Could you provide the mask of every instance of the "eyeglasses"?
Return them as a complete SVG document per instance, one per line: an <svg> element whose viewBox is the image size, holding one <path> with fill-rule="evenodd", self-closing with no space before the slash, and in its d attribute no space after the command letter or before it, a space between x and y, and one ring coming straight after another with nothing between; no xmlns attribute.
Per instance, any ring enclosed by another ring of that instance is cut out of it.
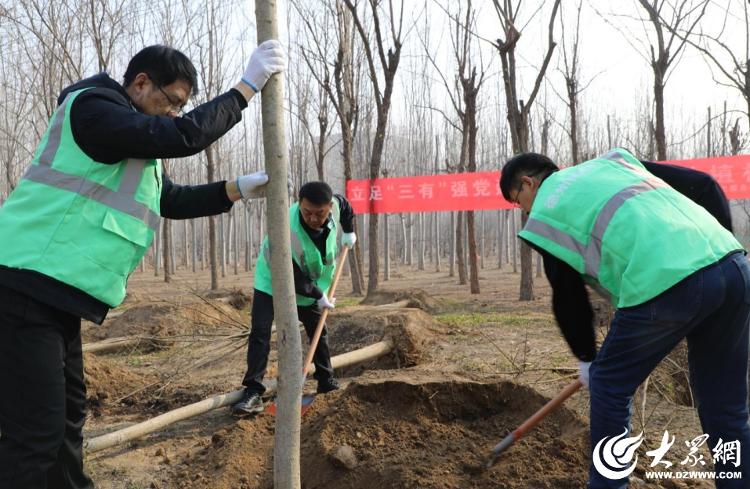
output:
<svg viewBox="0 0 750 489"><path fill-rule="evenodd" d="M176 100L166 92L163 89L159 84L155 82L153 78L150 75L149 78L153 84L153 85L157 87L159 91L163 94L169 104L170 111L178 115L182 115L184 113L184 109L188 102L183 102L179 99Z"/></svg>
<svg viewBox="0 0 750 489"><path fill-rule="evenodd" d="M510 201L512 205L520 206L520 204L518 200L518 198L523 189L523 185L524 183L525 182L521 181L517 189L517 191L514 198Z"/></svg>
<svg viewBox="0 0 750 489"><path fill-rule="evenodd" d="M181 116L184 112L184 108L186 104L179 100L175 101L172 97L163 90L161 86L156 85L159 90L165 97L170 105L171 112L173 112Z"/></svg>

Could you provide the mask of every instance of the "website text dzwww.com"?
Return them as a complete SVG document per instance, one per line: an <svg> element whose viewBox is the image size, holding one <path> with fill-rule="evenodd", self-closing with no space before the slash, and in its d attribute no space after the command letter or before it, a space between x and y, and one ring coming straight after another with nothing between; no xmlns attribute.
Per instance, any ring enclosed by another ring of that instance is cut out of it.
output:
<svg viewBox="0 0 750 489"><path fill-rule="evenodd" d="M738 471L736 472L723 472L699 471L682 471L670 472L645 472L646 479L742 479L742 473Z"/></svg>

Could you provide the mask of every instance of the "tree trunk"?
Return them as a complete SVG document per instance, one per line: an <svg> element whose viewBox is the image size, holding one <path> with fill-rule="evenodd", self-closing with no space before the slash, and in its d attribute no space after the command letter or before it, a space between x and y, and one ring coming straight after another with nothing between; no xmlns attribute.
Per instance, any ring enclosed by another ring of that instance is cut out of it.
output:
<svg viewBox="0 0 750 489"><path fill-rule="evenodd" d="M210 290L218 290L219 286L217 250L216 227L216 216L209 216L208 219L209 224L208 229L209 244L208 248L211 279ZM209 183L215 182L215 171L213 146L210 146L205 150L207 162L207 178Z"/></svg>
<svg viewBox="0 0 750 489"><path fill-rule="evenodd" d="M196 227L196 223L195 219L191 219L190 222L191 238L192 242L191 255L192 261L191 268L193 273L196 273L197 257L198 259L197 252L197 240Z"/></svg>
<svg viewBox="0 0 750 489"><path fill-rule="evenodd" d="M388 281L390 278L390 239L388 221L388 214L383 214L384 236L384 281Z"/></svg>
<svg viewBox="0 0 750 489"><path fill-rule="evenodd" d="M654 86L655 108L656 112L655 117L656 121L655 136L657 151L657 159L664 162L667 158L666 140L664 116L664 74L660 68L654 68L655 77Z"/></svg>
<svg viewBox="0 0 750 489"><path fill-rule="evenodd" d="M468 280L465 258L464 241L463 231L465 226L463 218L464 212L458 210L455 230L456 256L459 278L459 284L463 285L467 284Z"/></svg>
<svg viewBox="0 0 750 489"><path fill-rule="evenodd" d="M454 277L455 275L456 249L455 228L455 216L456 212L451 212L451 218L450 249L449 258L450 262L449 269L449 277Z"/></svg>
<svg viewBox="0 0 750 489"><path fill-rule="evenodd" d="M159 226L156 231L153 244L153 253L154 275L156 277L158 277L160 269L161 257L161 242L162 228L163 227Z"/></svg>
<svg viewBox="0 0 750 489"><path fill-rule="evenodd" d="M522 269L521 274L520 300L525 301L529 301L534 300L533 287L532 260L532 248L523 243L521 247L521 265ZM528 217L524 212L522 215L522 228L526 223Z"/></svg>
<svg viewBox="0 0 750 489"><path fill-rule="evenodd" d="M269 181L266 202L269 222L274 224L268 228L269 244L274 251L271 257L272 288L274 303L274 313L277 329L279 375L274 454L274 488L279 489L300 489L300 436L302 375L302 352L293 278L287 180L289 169L284 130L283 76L277 74L271 77L262 91L263 144L266 170L269 175ZM278 39L276 0L256 0L257 39L259 44L268 39Z"/></svg>
<svg viewBox="0 0 750 489"><path fill-rule="evenodd" d="M517 216L515 211L511 211L510 217L511 219L511 233L509 237L511 241L512 245L511 249L512 257L513 273L518 273L518 242L519 240L517 236Z"/></svg>
<svg viewBox="0 0 750 489"><path fill-rule="evenodd" d="M476 235L475 216L474 211L467 211L468 236L468 240L470 272L470 290L472 294L479 294L480 290L478 270L478 255Z"/></svg>
<svg viewBox="0 0 750 489"><path fill-rule="evenodd" d="M436 266L435 271L440 272L441 265L440 256L440 219L440 214L435 212L434 216L434 220L435 224L434 229L434 238L435 239L431 240L433 245L432 247L435 259L435 264Z"/></svg>
<svg viewBox="0 0 750 489"><path fill-rule="evenodd" d="M171 251L172 246L171 225L171 220L166 218L162 220L162 237L163 235L162 244L162 254L164 266L164 282L169 283L172 279L172 274Z"/></svg>

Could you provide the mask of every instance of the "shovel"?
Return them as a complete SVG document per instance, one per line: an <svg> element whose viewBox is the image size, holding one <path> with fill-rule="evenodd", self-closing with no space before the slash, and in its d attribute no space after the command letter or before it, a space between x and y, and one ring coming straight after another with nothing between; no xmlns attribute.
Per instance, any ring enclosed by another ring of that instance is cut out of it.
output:
<svg viewBox="0 0 750 489"><path fill-rule="evenodd" d="M498 460L501 453L510 446L517 441L538 424L550 413L556 409L561 405L572 395L582 387L582 383L577 379L541 408L516 429L507 436L491 450L490 456L486 464L487 469L491 468Z"/></svg>
<svg viewBox="0 0 750 489"><path fill-rule="evenodd" d="M303 366L303 372L302 377L304 382L311 367L315 351L318 345L330 309L324 308L322 312L308 350ZM342 272L349 249L349 247L344 246L337 264L333 280L328 292L329 297L334 298L337 285ZM302 416L309 409L315 396L313 395L303 395L302 400ZM275 415L276 411L276 403L269 403L265 412Z"/></svg>

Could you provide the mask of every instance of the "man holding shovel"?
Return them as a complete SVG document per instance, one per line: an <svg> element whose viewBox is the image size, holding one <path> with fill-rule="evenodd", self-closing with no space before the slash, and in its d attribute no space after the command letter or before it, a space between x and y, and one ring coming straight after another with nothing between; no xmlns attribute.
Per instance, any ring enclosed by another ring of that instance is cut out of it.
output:
<svg viewBox="0 0 750 489"><path fill-rule="evenodd" d="M348 201L342 195L334 195L329 185L323 181L307 182L299 191L299 201L290 207L291 240L294 277L298 315L311 341L323 310L335 308L335 298L329 298L327 294L333 279L338 252L337 231L340 224L343 233L341 241L342 246L352 247L356 241L353 225L354 213ZM247 361L247 370L242 383L245 387L244 397L232 407L232 412L239 416L261 413L265 408L261 397L265 390L262 381L265 375L269 356L272 324L274 317L270 263L271 251L267 236L263 242L257 261L254 282L254 291L251 314L251 329L248 342ZM317 392L324 393L336 390L339 386L333 375L325 328L314 353L315 372L314 376L318 383Z"/></svg>
<svg viewBox="0 0 750 489"><path fill-rule="evenodd" d="M580 379L591 391L591 445L595 453L601 441L621 435L629 427L630 409L635 391L657 365L684 337L688 342L691 384L704 430L713 446L722 441L750 446L747 401L748 323L750 319L750 268L742 246L725 227L731 226L723 196L699 177L684 176L672 168L641 162L624 149L615 149L601 157L561 171L547 156L531 153L518 155L507 162L502 171L501 190L506 199L517 204L530 216L519 236L543 255L547 274L553 289L553 309L566 339L581 362ZM598 354L584 281L609 298L617 308L611 327ZM750 472L745 465L735 468L720 460L715 466L718 487L746 487ZM603 474L592 464L589 473L589 488L625 488L629 471L612 470ZM721 473L742 471L743 479L721 479Z"/></svg>

